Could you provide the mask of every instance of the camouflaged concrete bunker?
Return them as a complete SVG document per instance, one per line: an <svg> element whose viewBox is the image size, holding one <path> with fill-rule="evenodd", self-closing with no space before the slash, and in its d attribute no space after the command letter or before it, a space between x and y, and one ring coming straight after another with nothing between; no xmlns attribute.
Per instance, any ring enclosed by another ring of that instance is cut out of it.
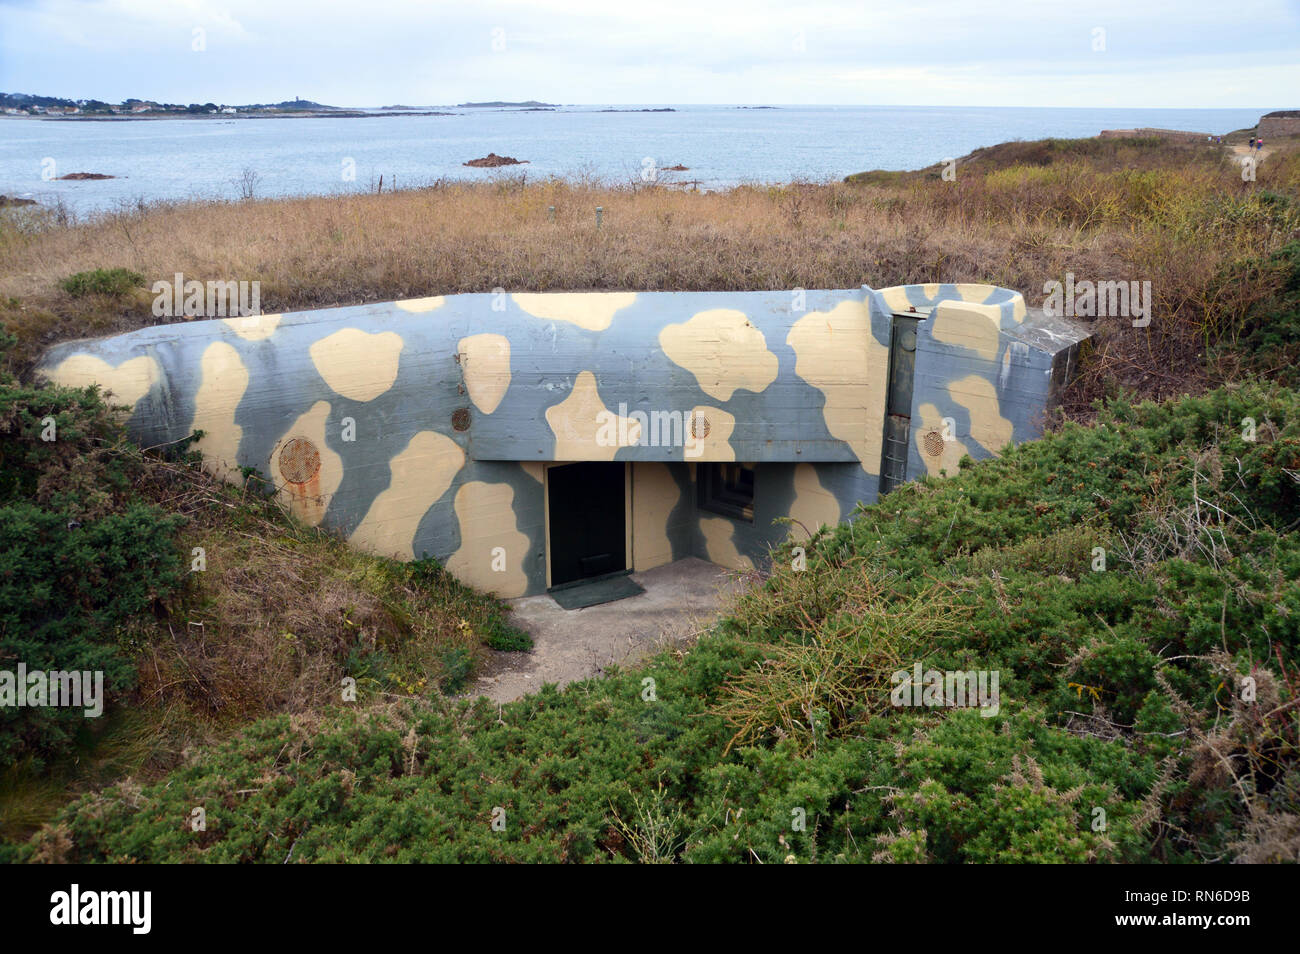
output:
<svg viewBox="0 0 1300 954"><path fill-rule="evenodd" d="M40 365L43 376L66 385L101 384L131 409L128 429L141 444L158 445L203 432L197 446L213 469L231 476L248 466L267 476L299 519L336 530L358 547L403 559L432 556L470 584L511 598L602 574L651 568L691 554L734 569L760 563L773 543L847 518L853 508L918 475L953 472L963 455L982 458L1040 434L1044 412L1071 369L1083 331L1027 309L1019 293L991 286L934 284L881 289L736 293L608 293L461 295L287 314L194 321L54 347Z"/></svg>

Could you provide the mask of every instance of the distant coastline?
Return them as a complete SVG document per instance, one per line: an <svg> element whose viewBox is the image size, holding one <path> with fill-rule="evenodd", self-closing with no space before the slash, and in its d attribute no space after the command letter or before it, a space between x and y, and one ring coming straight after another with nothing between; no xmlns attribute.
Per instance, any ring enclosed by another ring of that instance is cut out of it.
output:
<svg viewBox="0 0 1300 954"><path fill-rule="evenodd" d="M503 101L469 102L457 104L457 108L517 108L540 109L551 109L558 108L558 104L554 104L530 100L517 102Z"/></svg>
<svg viewBox="0 0 1300 954"><path fill-rule="evenodd" d="M265 119L311 119L315 118L348 119L389 118L395 116L420 117L441 117L459 115L452 112L428 110L424 111L412 111L374 112L342 109L329 111L298 111L225 114L207 114L163 113L148 115L42 115L21 116L11 115L0 116L0 119L27 119L58 122L97 122L112 123L142 121L190 120L213 121L235 121Z"/></svg>
<svg viewBox="0 0 1300 954"><path fill-rule="evenodd" d="M415 116L447 116L456 114L443 111L390 106L375 110L341 108L302 99L266 104L229 105L210 102L183 105L131 98L115 104L93 99L74 100L30 94L0 92L0 113L6 118L29 118L53 120L97 120L102 121L180 119L314 118L365 118L396 115Z"/></svg>
<svg viewBox="0 0 1300 954"><path fill-rule="evenodd" d="M92 99L70 99L38 95L0 92L0 118L26 118L56 120L99 121L180 119L315 118L370 118L388 116L428 117L461 115L447 109L501 112L589 111L603 113L675 113L679 108L671 106L612 105L596 104L575 106L533 100L465 102L444 108L389 105L372 108L339 107L301 99L268 104L233 105L213 103L172 104L131 98L115 104ZM779 107L739 105L730 108L750 110L773 110Z"/></svg>
<svg viewBox="0 0 1300 954"><path fill-rule="evenodd" d="M747 183L838 181L861 170L881 170L865 178L882 179L1008 140L1095 137L1104 129L1161 128L1197 134L1206 149L1206 134L1220 135L1235 148L1232 132L1257 125L1264 110L992 110L781 107L779 112L729 104L665 104L673 113L605 112L609 105L568 104L542 114L515 107L461 109L445 104L434 106L395 98L373 109L323 112L259 110L246 118L327 118L351 112L364 116L398 116L439 110L452 114L375 124L327 122L237 124L229 113L199 114L195 118L231 122L113 126L113 119L80 126L73 122L0 124L8 147L0 157L0 194L62 208L81 217L144 203L239 198L246 170L257 175L256 198L377 192L382 175L384 192L467 179L508 178L513 181L568 178L642 185L649 179L674 187L713 193ZM529 161L468 167L464 163L493 154ZM106 181L67 181L59 176L83 171L118 176ZM891 144L906 139L915 146L901 153ZM1263 131L1271 150L1283 137ZM416 110L381 109L395 100ZM918 127L933 131L916 140Z"/></svg>

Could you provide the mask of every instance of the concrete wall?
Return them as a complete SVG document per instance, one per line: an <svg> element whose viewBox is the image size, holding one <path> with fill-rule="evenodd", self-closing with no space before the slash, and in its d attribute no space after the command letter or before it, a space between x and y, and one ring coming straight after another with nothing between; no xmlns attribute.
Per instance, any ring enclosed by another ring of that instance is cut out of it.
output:
<svg viewBox="0 0 1300 954"><path fill-rule="evenodd" d="M1174 141L1206 143L1211 133L1143 127L1130 129L1104 130L1099 133L1099 138L1145 138L1154 137Z"/></svg>
<svg viewBox="0 0 1300 954"><path fill-rule="evenodd" d="M1287 111L1283 114L1269 114L1261 117L1256 129L1257 135L1264 139L1267 146L1268 139L1300 135L1300 112L1294 111Z"/></svg>
<svg viewBox="0 0 1300 954"><path fill-rule="evenodd" d="M735 568L756 564L790 531L775 519L790 516L809 526L839 521L878 495L893 313L920 309L908 478L952 467L964 453L979 458L1038 434L1054 381L1061 381L1082 332L1026 312L1021 295L986 285L935 285L885 289L736 293L610 293L454 296L298 313L173 324L52 348L38 368L50 380L69 385L101 384L129 409L128 430L144 445L162 444L204 431L197 446L214 472L233 477L245 466L264 473L300 520L329 527L364 549L402 559L434 556L468 582L507 597L542 591L547 587L546 465L555 461L628 461L631 566L643 569L692 554ZM757 465L753 522L711 513L696 506L697 468L711 461L744 461ZM678 414L666 444L651 423L657 415Z"/></svg>

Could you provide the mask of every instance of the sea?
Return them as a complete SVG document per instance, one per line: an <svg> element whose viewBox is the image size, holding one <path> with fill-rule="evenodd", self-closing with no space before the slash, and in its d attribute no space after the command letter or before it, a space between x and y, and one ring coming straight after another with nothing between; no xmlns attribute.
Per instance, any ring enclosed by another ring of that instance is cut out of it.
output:
<svg viewBox="0 0 1300 954"><path fill-rule="evenodd" d="M580 178L614 184L672 183L706 191L739 185L836 180L858 171L915 169L1003 141L1094 136L1104 129L1156 127L1220 135L1253 125L1268 109L1189 109L842 106L754 106L649 104L642 106L560 106L553 109L426 107L448 115L416 115L376 109L359 118L250 118L229 114L195 119L115 120L0 118L0 194L62 205L77 218L157 200L233 200L250 191L258 198L376 191L419 187L446 180ZM463 165L491 153L527 161L491 170ZM114 176L96 181L63 181L56 177L81 172Z"/></svg>

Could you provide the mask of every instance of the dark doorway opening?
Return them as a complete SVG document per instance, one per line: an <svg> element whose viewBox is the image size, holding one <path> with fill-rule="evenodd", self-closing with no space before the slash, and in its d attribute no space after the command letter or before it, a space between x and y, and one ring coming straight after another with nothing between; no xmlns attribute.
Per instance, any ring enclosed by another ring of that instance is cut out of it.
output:
<svg viewBox="0 0 1300 954"><path fill-rule="evenodd" d="M551 582L552 587L626 570L625 483L625 464L620 462L584 462L552 467L547 469Z"/></svg>

